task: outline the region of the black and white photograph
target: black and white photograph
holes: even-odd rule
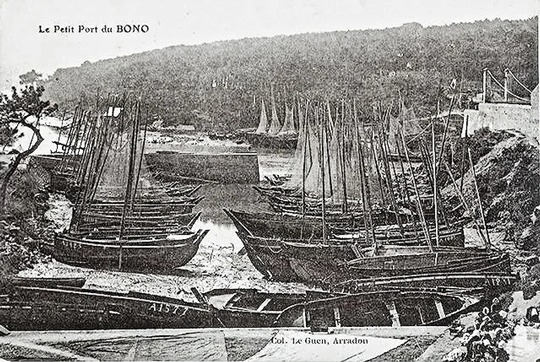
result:
[[[540,362],[540,166],[538,0],[94,0],[0,0],[0,361],[211,361]]]

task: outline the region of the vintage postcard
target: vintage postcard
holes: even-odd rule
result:
[[[0,360],[351,361],[540,361],[540,165],[538,85],[538,0],[341,0],[158,0],[0,0]]]

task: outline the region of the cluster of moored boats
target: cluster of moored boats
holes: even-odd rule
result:
[[[361,123],[346,105],[333,117],[328,104],[306,108],[305,115],[315,115],[315,121],[305,120],[298,144],[295,169],[298,176],[268,178],[267,184],[254,187],[270,205],[274,212],[254,213],[235,210],[225,210],[235,225],[249,257],[255,267],[269,279],[281,281],[296,281],[353,291],[402,287],[449,287],[472,288],[508,285],[516,278],[511,273],[509,254],[493,249],[486,229],[477,224],[477,231],[485,243],[484,247],[465,247],[464,224],[471,220],[462,217],[464,211],[471,211],[472,205],[463,196],[452,177],[459,204],[452,209],[447,201],[442,199],[436,177],[441,171],[437,166],[437,146],[434,131],[431,138],[433,159],[428,158],[426,141],[422,133],[405,135],[407,109],[402,111],[398,120],[387,113],[378,120],[378,125]],[[416,138],[419,162],[413,164],[409,139]],[[429,182],[421,183],[420,171]]]
[[[107,101],[94,112],[77,109],[74,113],[66,143],[62,145],[64,150],[53,172],[52,183],[62,178],[61,184],[77,191],[72,193],[73,211],[69,229],[57,235],[53,245],[48,245],[57,260],[69,264],[98,268],[111,268],[116,270],[169,272],[188,263],[196,253],[208,230],[190,231],[200,213],[193,213],[193,208],[202,200],[202,196],[194,196],[201,186],[184,185],[180,183],[156,183],[146,169],[143,155],[146,136],[146,125],[141,124],[140,101],[110,97]]]
[[[442,198],[437,180],[445,161],[437,155],[433,119],[431,143],[433,159],[428,158],[426,129],[407,133],[407,110],[403,108],[397,120],[382,110],[375,122],[369,124],[357,118],[356,106],[344,103],[332,113],[329,103],[307,103],[299,121],[300,127],[291,176],[270,178],[256,189],[270,205],[273,211],[255,213],[225,209],[237,229],[237,233],[252,264],[267,279],[284,282],[299,281],[318,289],[301,293],[271,293],[248,289],[222,289],[202,292],[192,289],[196,302],[136,292],[113,292],[86,288],[82,279],[12,279],[6,283],[0,307],[0,322],[9,329],[67,329],[227,327],[308,327],[315,329],[330,327],[427,325],[446,323],[459,314],[476,307],[483,297],[511,287],[516,278],[511,272],[509,255],[492,248],[486,226],[473,221],[485,247],[465,246],[464,224],[472,220],[461,217],[465,209],[475,221],[472,204],[460,192],[451,174],[457,206]],[[190,231],[198,215],[192,209],[203,198],[194,196],[200,186],[157,183],[147,174],[143,155],[147,127],[141,123],[140,101],[111,97],[95,112],[76,110],[56,173],[63,185],[72,189],[73,213],[69,229],[57,235],[54,244],[49,246],[59,261],[69,264],[126,271],[170,273],[192,260],[208,230]]]

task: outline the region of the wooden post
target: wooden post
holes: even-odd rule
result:
[[[485,103],[487,102],[487,82],[488,70],[486,67],[483,71],[483,94],[482,98],[484,104]]]
[[[454,102],[455,98],[453,94],[450,103],[448,116],[446,120],[445,125],[442,142],[441,145],[441,149],[438,160],[435,175],[437,175],[439,171],[441,161],[444,155],[444,149],[446,142],[449,126],[451,114],[455,101]]]
[[[130,143],[130,155],[128,171],[128,178],[126,184],[125,196],[118,239],[120,247],[119,254],[119,271],[122,267],[122,248],[125,229],[125,223],[132,193],[134,177],[134,172],[136,149],[137,149],[136,145],[139,129],[140,107],[140,103],[136,102],[134,110],[136,116],[131,119],[132,133]]]
[[[401,149],[399,139],[397,134],[394,134],[395,138],[398,155],[399,163],[400,163],[400,167],[403,178],[404,187],[405,195],[408,205],[412,205],[412,202],[410,198],[408,184],[404,166],[403,163]],[[416,219],[412,216],[411,219],[414,229],[416,240],[420,245],[420,241],[418,232]]]
[[[308,124],[308,103],[306,100],[306,108],[305,117],[302,124],[304,137],[303,154],[302,177],[302,223],[301,236],[303,240],[304,229],[305,225],[306,203],[306,193],[305,189],[306,185],[305,186],[306,180],[306,160],[307,148],[309,144],[309,151],[311,156],[311,143]]]
[[[323,141],[323,147],[326,147],[326,160],[328,168],[329,188],[330,196],[333,201],[334,189],[332,179],[332,174],[331,176],[332,171],[330,159],[329,141],[328,137],[327,126],[331,128],[334,124],[331,115],[331,111],[330,106],[327,100],[327,109],[328,123],[324,123],[324,111],[322,117],[324,132],[323,131],[324,136]],[[335,132],[336,126],[333,127],[332,137],[333,139],[333,133]]]
[[[505,69],[504,74],[505,78],[504,79],[504,101],[507,102],[508,102],[508,86],[509,74],[509,70],[507,69]]]
[[[393,185],[390,166],[389,165],[388,157],[388,153],[385,147],[386,136],[385,131],[383,126],[382,131],[379,127],[379,148],[381,152],[381,156],[386,176],[386,183],[388,190],[390,202],[394,211],[396,217],[396,221],[399,227],[402,234],[405,232],[403,226],[395,198],[395,195],[393,189]]]

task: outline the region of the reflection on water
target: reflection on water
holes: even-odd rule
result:
[[[265,176],[270,176],[273,174],[280,175],[284,175],[293,173],[292,167],[294,166],[294,151],[283,151],[279,152],[275,150],[269,151],[258,151],[259,171],[260,175],[260,179],[263,180]]]
[[[247,211],[258,212],[268,211],[269,207],[253,188],[251,184],[205,184],[196,194],[205,197],[194,209],[195,212],[201,211],[201,221],[208,222],[212,222],[219,225],[232,225],[231,221],[223,211],[223,209],[228,208]]]
[[[205,237],[203,243],[209,245],[220,247],[226,247],[230,245],[231,252],[237,252],[242,249],[243,245],[236,233],[236,228],[232,224],[222,224],[211,221],[203,221],[199,220],[193,225],[193,230],[204,229],[208,229],[209,233]]]
[[[257,212],[264,212],[269,210],[269,206],[262,200],[257,192],[253,189],[252,185],[246,184],[206,184],[196,194],[206,197],[195,207],[194,212],[201,212],[201,216],[194,226],[193,230],[202,229],[208,229],[210,230],[204,240],[205,244],[220,246],[230,245],[234,246],[234,251],[237,252],[242,248],[242,244],[236,233],[236,229],[230,219],[222,210],[232,208],[230,209]]]
[[[60,147],[55,144],[54,142],[58,141],[62,143],[66,143],[66,134],[65,132],[59,136],[57,127],[61,125],[58,119],[51,117],[47,117],[41,121],[40,127],[39,127],[43,140],[34,154],[50,154],[51,152],[62,151]],[[33,136],[33,132],[29,129],[21,126],[17,135],[17,138],[12,147],[20,152],[29,148],[36,140]]]

